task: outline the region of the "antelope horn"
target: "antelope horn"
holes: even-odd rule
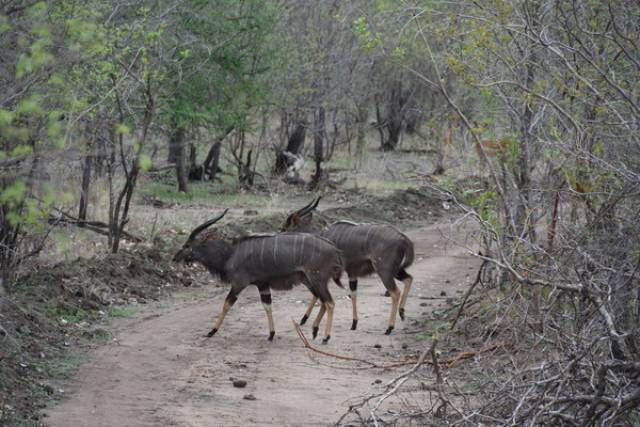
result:
[[[313,200],[307,205],[300,209],[295,211],[288,216],[286,220],[285,225],[282,230],[283,231],[292,223],[293,217],[297,215],[297,216],[301,217],[309,213],[316,208],[321,198],[322,197],[318,197],[318,198]]]
[[[309,213],[315,209],[318,205],[321,198],[320,196],[319,196],[308,205],[299,210],[298,213],[301,217]]]
[[[228,211],[228,207],[219,216],[204,223],[195,228],[191,233],[187,241],[191,241],[197,237],[197,235],[205,229],[218,221],[223,218]]]

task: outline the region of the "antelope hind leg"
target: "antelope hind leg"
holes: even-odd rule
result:
[[[317,337],[319,329],[319,325],[324,315],[327,308],[325,303],[322,303],[319,311],[317,316],[313,323],[312,336],[314,339]]]
[[[306,309],[306,311],[302,318],[300,322],[300,325],[304,325],[310,316],[315,305],[318,299],[316,296],[313,296]]]
[[[335,305],[333,301],[330,301],[325,303],[327,314],[327,319],[325,327],[325,336],[323,340],[322,341],[323,344],[327,344],[331,336],[332,324],[333,320],[334,308]]]
[[[268,340],[272,342],[275,335],[275,328],[272,313],[272,299],[271,294],[269,289],[264,290],[260,290],[260,298],[266,313],[269,330],[269,336]]]
[[[405,273],[407,275],[401,279],[404,283],[404,287],[400,301],[399,306],[399,315],[402,321],[406,320],[405,319],[405,307],[411,287],[412,287],[413,277]]]

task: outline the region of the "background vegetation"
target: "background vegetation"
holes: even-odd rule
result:
[[[481,401],[465,402],[441,417],[462,424],[518,424],[633,425],[639,421],[640,331],[640,214],[640,6],[635,0],[508,0],[445,2],[421,0],[287,1],[50,1],[10,0],[0,4],[0,299],[11,298],[15,279],[34,267],[62,226],[75,225],[107,237],[100,255],[119,252],[121,242],[141,239],[131,220],[137,197],[143,204],[194,203],[213,196],[222,205],[242,190],[247,204],[266,205],[289,184],[331,193],[343,184],[336,171],[347,168],[362,172],[374,151],[411,151],[418,173],[479,223],[483,258],[494,291],[510,301],[475,315],[499,318],[490,326],[513,342],[529,342],[538,354],[512,360],[510,366],[487,366],[475,372],[484,392]],[[479,191],[451,184],[466,175],[481,175],[489,183]],[[292,159],[307,159],[314,169],[302,177]],[[403,187],[391,171],[379,188]]]

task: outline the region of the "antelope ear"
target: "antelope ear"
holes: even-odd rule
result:
[[[292,224],[295,226],[299,225],[301,222],[301,218],[297,215],[293,215],[291,219]]]
[[[300,222],[301,224],[310,225],[312,221],[312,214],[310,213],[300,219]]]

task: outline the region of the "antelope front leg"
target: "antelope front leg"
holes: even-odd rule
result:
[[[320,309],[316,318],[313,324],[312,335],[314,339],[316,338],[319,330],[319,325],[324,315],[327,308],[325,303],[321,303]]]
[[[334,307],[335,305],[333,301],[331,301],[324,304],[325,307],[326,305],[327,317],[327,321],[325,327],[325,337],[322,341],[323,344],[327,344],[331,336],[332,325],[333,319]]]
[[[395,326],[395,322],[396,320],[399,302],[401,297],[401,293],[397,286],[394,285],[394,288],[390,290],[392,301],[392,306],[389,321],[389,325],[384,335],[389,335],[393,330]]]
[[[272,342],[275,335],[275,328],[272,313],[272,298],[271,293],[269,288],[264,288],[259,290],[260,294],[261,301],[265,310],[267,318],[269,330],[269,336],[268,340]]]
[[[310,316],[313,309],[318,299],[316,296],[313,296],[310,302],[307,307],[306,311],[302,318],[300,322],[300,325],[304,325]]]
[[[222,311],[214,325],[213,329],[207,334],[207,337],[212,337],[217,332],[224,320],[228,312],[233,305],[237,300],[237,294],[232,288],[225,299]]]
[[[407,276],[402,280],[404,284],[404,288],[402,294],[399,306],[399,315],[402,321],[406,320],[405,319],[405,307],[411,287],[413,281],[413,277],[407,274]]]

